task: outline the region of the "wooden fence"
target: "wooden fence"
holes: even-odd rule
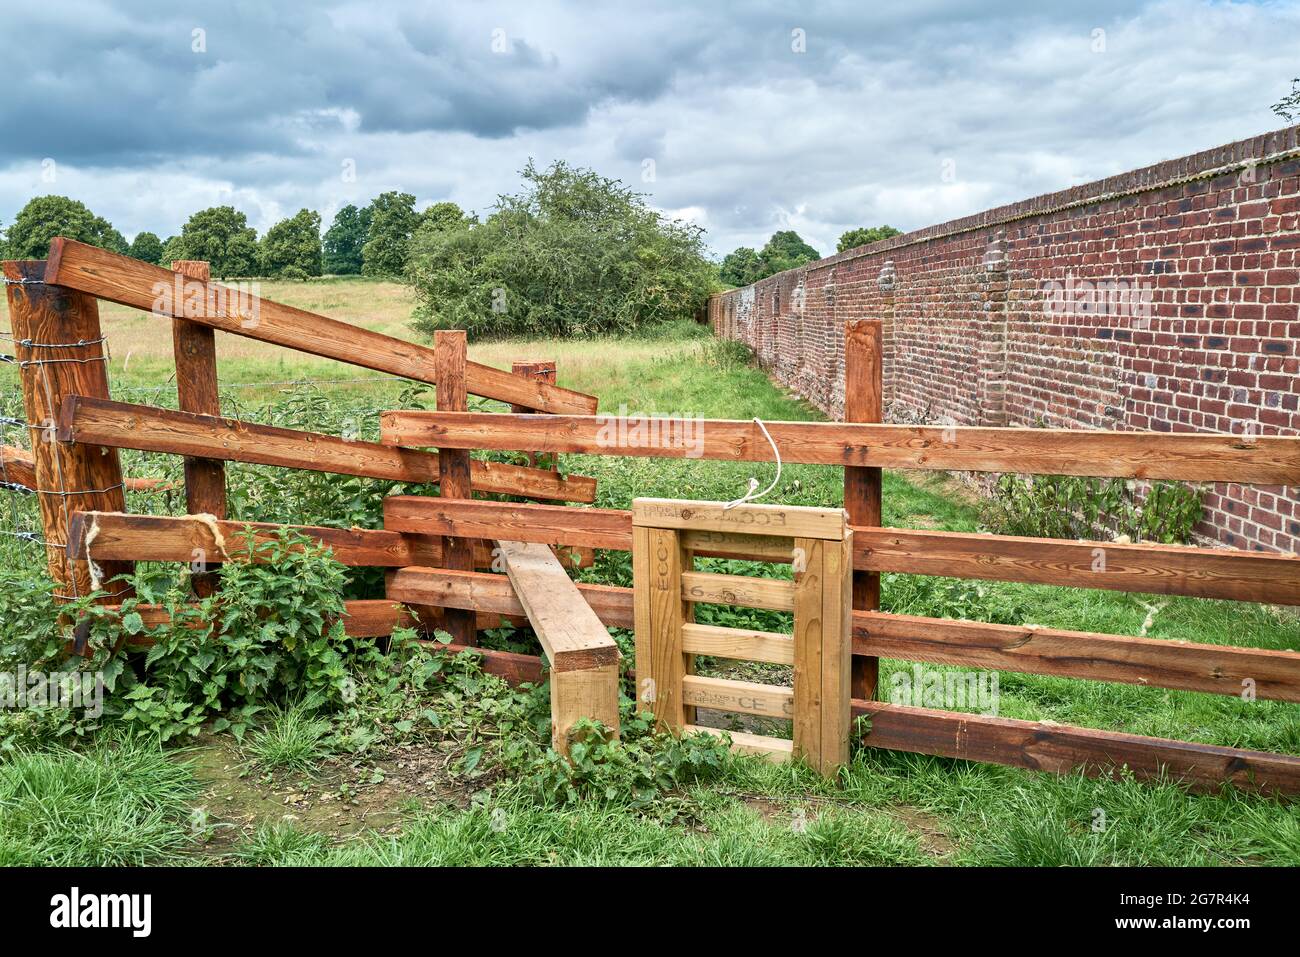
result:
[[[843,465],[853,561],[852,712],[872,718],[865,745],[1060,772],[1162,774],[1205,789],[1228,784],[1274,792],[1300,792],[1300,757],[877,701],[879,657],[1300,702],[1300,653],[889,614],[879,609],[879,574],[893,572],[1300,605],[1300,559],[1294,555],[881,528],[881,468],[964,470],[1300,485],[1300,438],[887,425],[881,419],[879,323],[849,322],[845,336],[846,423],[659,420],[659,435],[698,435],[699,444],[626,442],[596,410],[596,398],[554,386],[553,368],[527,364],[513,374],[466,361],[464,333],[441,333],[432,350],[252,296],[231,301],[196,263],[171,271],[59,238],[45,262],[5,262],[7,290],[32,438],[31,477],[40,499],[49,568],[61,596],[87,593],[91,552],[105,576],[128,570],[135,561],[190,561],[197,548],[222,561],[239,560],[224,512],[223,461],[235,461],[440,484],[440,497],[390,496],[381,530],[304,528],[346,564],[388,568],[386,599],[349,602],[346,626],[351,635],[387,635],[396,624],[415,622],[449,629],[456,648],[473,646],[475,630],[528,614],[508,576],[488,571],[491,542],[504,541],[593,549],[632,549],[631,511],[549,504],[473,500],[475,490],[562,503],[593,503],[595,481],[541,467],[505,465],[469,458],[475,449],[773,461],[769,434],[783,461]],[[438,412],[384,412],[378,444],[224,419],[216,401],[215,328],[435,385]],[[151,311],[173,321],[180,412],[115,402],[109,397],[96,298]],[[126,515],[118,447],[184,455],[188,509],[217,519]],[[632,589],[580,583],[576,588],[605,626],[634,627]],[[686,542],[693,556],[745,554],[763,561],[789,561],[789,550],[748,535],[745,545],[704,536]],[[480,649],[485,669],[514,681],[537,680],[543,671],[538,657]],[[510,403],[510,413],[467,412],[467,393]],[[159,289],[174,283],[185,295],[159,297]]]

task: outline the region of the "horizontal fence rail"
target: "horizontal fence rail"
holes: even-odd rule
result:
[[[66,238],[53,239],[44,278],[48,284],[67,287],[119,304],[204,325],[230,333],[426,383],[435,383],[434,350],[214,283],[184,278],[175,272]],[[472,394],[546,411],[586,414],[596,411],[597,398],[553,385],[536,377],[523,377],[471,361],[465,367],[465,387]]]
[[[993,763],[1044,771],[1112,774],[1124,767],[1143,778],[1167,777],[1207,791],[1225,784],[1266,791],[1293,792],[1300,790],[1300,757],[1039,722],[921,708],[854,699],[854,714],[871,717],[871,728],[862,739],[867,746]],[[514,615],[523,611],[505,576],[411,567],[389,573],[390,595],[414,603],[448,603],[460,608]],[[633,610],[631,589],[579,583],[578,588],[606,626],[632,627]],[[1300,652],[1264,652],[1262,658],[1281,656],[1290,659],[1290,694],[1300,688]],[[1171,654],[1191,647],[1231,653],[1256,650],[1166,643]],[[875,620],[883,613],[854,611],[855,633]],[[919,625],[946,624],[943,619],[914,619]],[[891,654],[884,643],[870,653]],[[855,638],[855,654],[868,649]]]
[[[440,536],[403,533],[385,529],[342,528],[218,520],[210,516],[158,516],[123,513],[73,512],[69,524],[69,558],[76,559],[171,562],[193,562],[202,554],[208,563],[228,561],[265,562],[266,549],[285,528],[328,548],[339,563],[355,567],[442,566],[443,552]],[[590,564],[590,553],[567,549],[556,549],[561,560],[572,568]],[[476,567],[490,568],[494,560],[492,549],[482,542],[475,547],[474,556]]]
[[[627,417],[580,415],[529,415],[464,412],[388,411],[381,413],[381,436],[384,443],[403,446],[472,449],[536,449],[543,452],[772,462],[776,459],[764,428],[786,463],[914,469],[1049,474],[1286,485],[1300,483],[1300,442],[1290,438],[1191,433],[1150,433],[1019,428],[951,427],[821,422],[766,422],[655,417]]]
[[[436,453],[247,422],[238,419],[169,410],[81,396],[68,396],[61,405],[59,440],[164,453],[433,485],[440,481],[440,455]],[[588,503],[595,498],[596,480],[582,476],[566,476],[547,470],[475,459],[471,461],[471,483],[477,491]]]
[[[1235,647],[1038,628],[898,615],[855,609],[853,654],[976,666],[996,670],[1068,677],[1240,696],[1246,679],[1252,681],[1257,698],[1300,702],[1300,652]],[[389,573],[389,595],[397,600],[513,615],[523,613],[506,579],[499,575],[429,568],[404,568]],[[607,626],[632,627],[632,589],[579,583],[579,589]],[[733,603],[725,595],[694,600]],[[735,603],[749,605],[742,594]]]
[[[1138,545],[853,526],[855,569],[1262,602],[1300,605],[1300,556],[1186,546]],[[385,528],[473,538],[504,539],[630,551],[632,540],[632,511],[524,503],[452,502],[416,496],[388,496],[384,503]],[[790,563],[789,545],[755,536],[728,537],[725,533],[704,533],[686,541],[699,555]]]

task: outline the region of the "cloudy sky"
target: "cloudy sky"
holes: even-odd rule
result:
[[[240,207],[260,231],[304,205],[318,209],[327,224],[337,208],[394,188],[414,193],[422,205],[447,198],[481,212],[518,183],[517,171],[530,156],[543,164],[559,157],[633,184],[665,212],[703,224],[714,252],[761,243],[777,228],[794,228],[825,254],[846,227],[885,223],[911,229],[1283,126],[1270,109],[1300,73],[1300,2],[1238,3],[1189,0],[1008,3],[905,0],[894,2],[486,2],[185,0],[9,0],[0,39],[0,223],[8,223],[30,196],[53,192],[80,198],[130,237],[144,228],[168,237],[198,208],[221,203]]]

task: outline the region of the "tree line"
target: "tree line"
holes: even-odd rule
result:
[[[821,254],[806,242],[793,229],[775,232],[761,250],[756,251],[751,247],[740,247],[724,257],[719,267],[719,277],[722,283],[731,286],[744,286],[781,272],[821,258]],[[860,227],[844,232],[837,243],[837,253],[901,234],[900,230],[888,225],[874,227]]]
[[[440,201],[417,213],[413,194],[394,191],[381,194],[364,207],[349,204],[338,211],[322,237],[320,213],[305,208],[270,227],[260,239],[244,213],[231,206],[215,206],[195,212],[176,235],[164,240],[151,231],[141,231],[128,243],[122,233],[79,201],[60,195],[37,196],[27,203],[0,239],[0,251],[6,259],[45,259],[52,238],[63,236],[166,267],[176,260],[209,261],[213,275],[219,278],[247,276],[305,279],[326,274],[362,274],[393,279],[405,275],[411,242],[418,232],[445,229],[472,221],[455,203]]]

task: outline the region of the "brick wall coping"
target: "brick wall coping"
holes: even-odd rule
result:
[[[1081,207],[1110,201],[1236,172],[1249,167],[1269,165],[1300,157],[1300,129],[1297,125],[1055,192],[1042,195],[857,247],[764,278],[754,285],[791,273],[833,265],[897,249]],[[724,296],[737,290],[727,290],[717,294]]]

